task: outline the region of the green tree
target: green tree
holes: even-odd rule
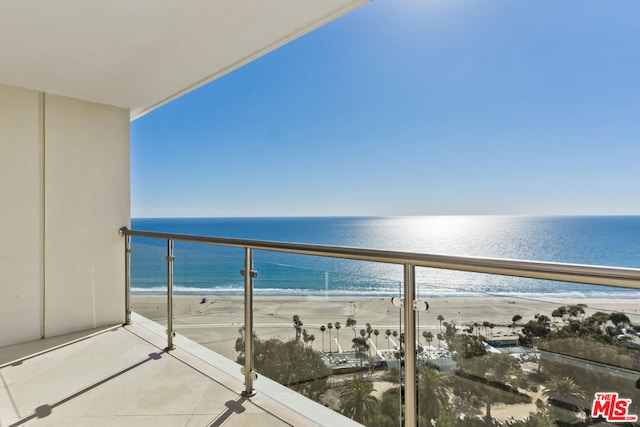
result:
[[[452,352],[453,359],[457,361],[459,365],[462,365],[463,361],[474,357],[486,355],[486,348],[478,337],[472,335],[458,334],[449,339],[449,348]]]
[[[340,330],[342,326],[340,322],[338,321],[334,323],[334,326],[336,330],[336,339],[339,344],[339,330]]]
[[[366,338],[362,337],[357,337],[352,340],[352,348],[356,350],[356,356],[359,357],[361,365],[362,367],[362,363],[363,355],[369,350],[370,346],[367,342]]]
[[[571,378],[566,376],[562,377],[554,377],[544,383],[543,396],[547,398],[547,402],[549,406],[549,414],[552,419],[565,423],[578,421],[577,413],[582,411],[585,404],[586,395],[581,387]]]
[[[404,425],[404,414],[402,408],[401,395],[401,391],[400,387],[394,387],[384,392],[381,397],[379,413],[377,421],[374,425],[377,427],[398,427]],[[398,374],[396,372],[396,380]]]
[[[541,314],[536,320],[532,320],[528,322],[522,327],[522,331],[523,335],[520,338],[520,342],[525,345],[534,345],[534,338],[543,338],[549,335],[551,331],[549,326],[550,320],[547,316]]]
[[[428,346],[428,350],[429,358],[431,355],[431,343],[433,339],[433,333],[425,331],[422,334]]]
[[[457,330],[455,322],[443,322],[444,330],[443,336],[444,336],[446,342],[449,343],[452,341],[457,334]]]
[[[617,312],[613,312],[615,313],[611,313],[608,317],[608,321],[609,320],[618,328],[626,324],[629,324],[630,320],[628,316],[623,313]]]
[[[561,306],[552,311],[551,316],[555,318],[559,318],[564,319],[564,315],[565,317],[567,314],[567,310],[566,306]]]
[[[357,323],[356,319],[352,317],[347,318],[346,327],[351,328],[352,328],[354,335],[354,339],[356,336],[355,327]]]
[[[340,394],[340,409],[341,413],[357,422],[364,424],[373,423],[379,411],[379,401],[371,394],[374,390],[372,382],[368,379],[364,378],[362,374],[356,374],[349,385],[344,388]]]
[[[556,427],[556,423],[552,421],[547,412],[543,410],[530,414],[526,419],[517,421],[510,425],[513,427]]]
[[[440,330],[441,335],[443,331],[442,328],[442,323],[444,320],[444,318],[442,314],[440,314],[439,316],[438,314],[437,320],[439,321],[440,329]]]
[[[292,340],[285,342],[275,338],[264,341],[254,336],[254,365],[256,372],[292,389],[297,392],[313,400],[318,401],[327,388],[327,381],[332,371],[324,362],[317,353],[310,348],[306,347],[298,340]],[[236,342],[236,349],[239,354],[237,360],[239,364],[244,364],[244,336],[242,335]]]
[[[381,332],[377,329],[375,329],[374,328],[373,333],[375,337],[376,343],[376,349],[378,346],[378,337],[380,333]]]
[[[329,343],[330,349],[329,351],[331,354],[332,350],[332,346],[331,331],[332,327],[333,329],[333,324],[328,322],[327,327],[329,331]]]
[[[584,309],[580,306],[570,306],[567,311],[568,311],[569,317],[572,318],[576,319],[580,316],[583,316],[585,313]]]
[[[303,324],[300,318],[297,314],[293,316],[293,326],[295,330],[296,334],[295,337],[296,341],[299,341],[302,333],[302,328]]]
[[[527,395],[519,392],[517,387],[526,387],[526,379],[522,371],[518,360],[507,354],[499,353],[492,353],[479,357],[475,357],[465,360],[464,368],[458,371],[456,387],[458,395],[471,391],[485,406],[485,419],[491,419],[491,406],[497,403],[504,403],[508,404],[530,402],[531,398]]]
[[[448,388],[444,381],[442,376],[436,369],[427,366],[420,369],[418,376],[418,409],[420,420],[420,425],[424,425],[429,427],[433,426],[433,422],[439,418],[441,410],[448,402]]]

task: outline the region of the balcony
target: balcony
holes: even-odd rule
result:
[[[4,382],[0,398],[0,425],[209,425],[349,425],[354,420],[368,426],[435,425],[510,425],[631,421],[640,411],[637,391],[640,386],[640,342],[637,307],[640,270],[633,269],[446,256],[144,232],[122,229],[125,245],[127,324],[105,329],[0,349],[0,373]],[[571,282],[583,287],[598,285],[628,297],[574,301],[571,297],[526,299],[492,294],[430,297],[441,271],[459,274],[461,281],[488,281],[506,286],[524,279],[534,292],[539,283]],[[398,266],[399,280],[314,268],[316,256],[361,263],[365,274],[381,264]],[[208,292],[198,285],[214,277],[233,282],[242,269],[244,285]],[[374,293],[357,296],[344,294],[344,283],[376,284]],[[315,291],[295,295],[295,280],[316,283]],[[615,401],[624,406],[624,413],[613,411]],[[282,295],[272,291],[277,276]],[[278,254],[287,255],[286,262],[278,262]],[[281,279],[291,277],[291,286]]]
[[[281,426],[318,425],[309,416],[335,424],[337,419],[346,426],[340,416],[318,405],[305,404],[306,415],[281,404],[278,400],[300,401],[301,397],[265,379],[260,392],[250,399],[239,395],[243,385],[237,366],[187,338],[176,336],[176,348],[168,352],[160,335],[165,329],[133,313],[132,325],[110,327],[0,348],[0,376],[2,380],[0,391],[0,422],[1,426],[168,426]]]

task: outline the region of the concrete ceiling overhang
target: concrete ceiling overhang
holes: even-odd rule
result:
[[[172,100],[223,75],[316,28],[337,18],[363,4],[369,0],[55,0],[0,0],[0,83],[8,84],[130,109],[131,118],[135,119]]]

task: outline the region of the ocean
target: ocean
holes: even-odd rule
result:
[[[132,219],[132,229],[210,236],[406,251],[413,252],[640,268],[640,216],[521,217],[517,216],[426,216],[422,217],[311,217],[289,218],[188,218]],[[259,251],[254,253],[254,268],[258,273],[254,286],[256,295],[275,295],[396,296],[401,294],[402,273],[401,266]],[[474,296],[504,296],[516,298],[640,298],[640,291],[579,284],[422,268],[417,268],[416,277],[419,297]],[[243,291],[243,278],[239,272],[243,267],[243,249],[175,242],[174,291],[178,294],[193,294],[240,295]],[[131,270],[132,292],[139,294],[164,292],[166,288],[166,242],[133,237]]]

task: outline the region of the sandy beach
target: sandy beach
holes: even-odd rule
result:
[[[270,296],[254,298],[254,332],[262,339],[277,337],[287,341],[295,336],[292,319],[297,314],[303,323],[303,328],[316,337],[312,347],[321,351],[323,344],[323,335],[319,326],[338,321],[342,326],[338,333],[340,345],[344,351],[350,350],[354,336],[369,323],[380,332],[376,344],[381,350],[394,345],[386,340],[385,330],[401,332],[401,309],[392,305],[390,299],[377,297],[292,297]],[[435,335],[441,330],[438,316],[442,316],[445,322],[454,322],[459,326],[488,322],[496,326],[489,332],[495,337],[516,335],[511,326],[513,316],[521,315],[521,324],[533,319],[536,314],[543,314],[551,317],[551,312],[561,305],[584,304],[586,317],[597,311],[623,311],[635,322],[640,321],[639,300],[591,299],[566,300],[552,299],[540,300],[501,298],[442,297],[429,300],[429,311],[417,313],[420,343],[425,344],[421,333],[428,330]],[[234,349],[234,343],[243,324],[243,298],[239,296],[192,295],[188,296],[180,295],[173,298],[174,323],[176,331],[235,361],[237,354]],[[132,300],[132,310],[161,324],[166,317],[166,296],[133,295]],[[329,351],[329,332],[332,338],[331,350],[336,351],[336,329],[324,331],[324,350]],[[356,319],[355,331],[345,326],[349,317]],[[371,340],[375,343],[377,338],[372,334]]]

